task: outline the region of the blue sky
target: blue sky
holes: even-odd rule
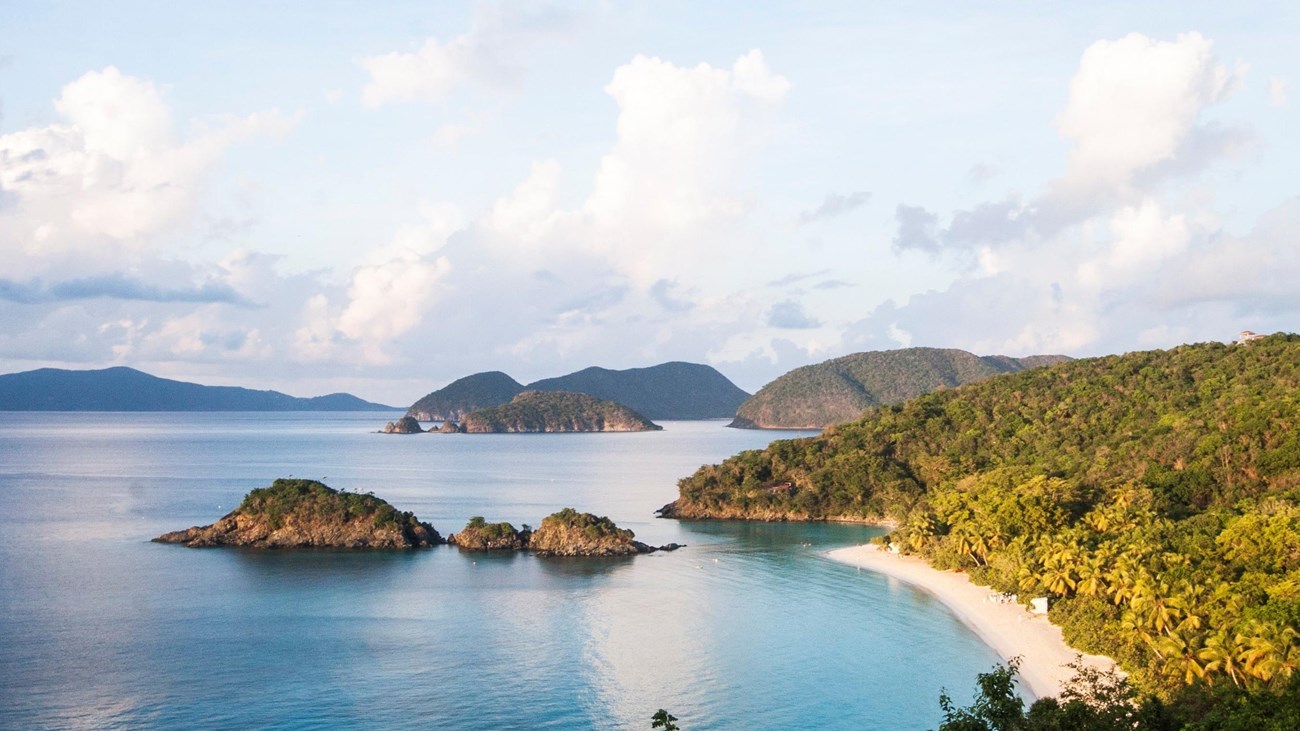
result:
[[[856,351],[924,344],[1012,355],[1052,352],[1081,356],[1230,338],[1240,329],[1293,331],[1300,306],[1300,142],[1298,116],[1300,12],[1293,3],[801,3],[383,3],[6,3],[0,14],[0,371],[130,365],[165,376],[313,394],[341,390],[400,405],[471,371],[501,369],[526,382],[595,364],[622,369],[678,359],[711,364],[751,391],[791,368]]]

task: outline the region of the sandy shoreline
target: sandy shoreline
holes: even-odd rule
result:
[[[1064,683],[1074,675],[1065,665],[1073,661],[1078,653],[1064,642],[1061,630],[1042,616],[1031,615],[1022,605],[988,602],[991,589],[972,584],[964,574],[934,569],[919,558],[902,556],[879,550],[874,544],[831,550],[827,555],[832,559],[892,577],[927,591],[944,603],[985,642],[1005,659],[1017,656],[1022,658],[1019,673],[1022,685],[1036,698],[1059,695]],[[1114,661],[1107,657],[1084,654],[1085,664],[1102,669],[1114,668]]]

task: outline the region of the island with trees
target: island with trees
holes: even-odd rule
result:
[[[662,428],[626,406],[581,393],[525,391],[512,399],[508,404],[479,410],[466,415],[459,426],[467,433],[547,433],[570,432],[623,432],[656,431]]]
[[[276,479],[271,486],[250,491],[237,508],[213,524],[169,533],[154,538],[154,542],[180,544],[192,547],[234,546],[256,548],[311,548],[400,549],[427,547],[445,543],[433,526],[419,520],[412,513],[399,511],[373,494],[338,491],[318,481],[302,479]]]

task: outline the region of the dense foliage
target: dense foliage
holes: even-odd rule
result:
[[[860,421],[828,429],[816,438],[777,442],[765,450],[743,453],[683,480],[672,514],[690,517],[779,516],[790,519],[875,519],[895,523],[888,540],[943,567],[968,570],[974,579],[1008,592],[1052,597],[1051,615],[1073,646],[1118,658],[1140,687],[1170,695],[1183,685],[1255,689],[1287,686],[1300,658],[1300,335],[1277,335],[1240,346],[1205,344],[1064,363],[1003,376],[871,411]]]
[[[517,530],[511,523],[505,522],[488,523],[483,516],[475,516],[470,518],[466,526],[461,531],[449,537],[449,542],[463,549],[472,550],[520,550],[527,546],[531,531],[526,526],[523,531]]]
[[[544,518],[539,526],[538,533],[562,527],[569,530],[580,532],[586,540],[597,541],[603,540],[630,541],[634,538],[634,531],[620,528],[609,518],[579,511],[566,507]]]
[[[292,515],[299,519],[336,519],[344,523],[360,518],[370,518],[376,528],[418,526],[418,520],[412,513],[398,511],[385,501],[369,493],[364,494],[338,491],[314,480],[281,478],[275,480],[271,486],[249,491],[237,511],[253,516],[266,518],[272,529],[280,528],[287,516]]]
[[[590,431],[636,431],[657,430],[662,429],[626,406],[581,393],[527,391],[515,397],[510,403],[473,412],[465,416],[463,426],[467,432],[567,432]]]
[[[896,350],[858,353],[795,369],[771,382],[740,406],[732,426],[747,428],[818,428],[858,419],[868,407],[893,404],[944,388],[950,388],[992,376],[1065,360],[1064,356],[1037,356],[1021,359],[998,356],[982,357],[957,349],[907,348]]]
[[[1125,678],[1076,665],[1078,672],[1059,697],[1039,699],[1027,708],[1015,691],[1016,659],[977,677],[977,689],[971,706],[958,707],[946,692],[939,699],[945,718],[938,731],[1293,731],[1300,727],[1300,676],[1272,692],[1245,693],[1225,688],[1214,690],[1182,689],[1171,703],[1151,694],[1140,698],[1136,690]]]

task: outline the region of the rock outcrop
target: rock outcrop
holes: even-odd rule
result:
[[[467,433],[524,433],[653,431],[663,429],[629,408],[620,404],[579,393],[527,391],[516,396],[510,403],[469,413],[461,424]]]
[[[250,491],[238,508],[211,525],[167,533],[152,540],[156,542],[181,544],[192,547],[235,546],[255,548],[314,548],[399,549],[434,546],[445,542],[431,524],[420,522],[411,512],[399,512],[388,503],[370,494],[340,492],[314,480],[277,479],[271,486]]]
[[[448,543],[465,550],[522,550],[528,547],[531,532],[527,530],[516,530],[513,525],[507,522],[487,523],[483,517],[475,516],[470,519],[463,530],[448,537]]]
[[[387,434],[414,434],[423,433],[424,431],[420,424],[415,418],[408,416],[403,416],[395,422],[388,422],[381,432]]]
[[[446,420],[437,430],[438,433],[446,434],[451,433],[465,433],[464,427],[451,420]]]

